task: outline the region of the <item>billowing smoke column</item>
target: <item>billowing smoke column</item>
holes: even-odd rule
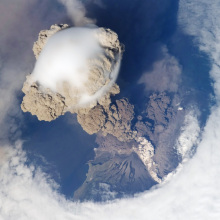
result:
[[[91,74],[89,67],[89,60],[100,55],[104,54],[104,51],[99,44],[95,36],[96,29],[80,28],[69,28],[59,32],[52,36],[46,44],[37,61],[34,69],[32,75],[32,79],[37,82],[45,88],[48,88],[55,92],[59,91],[59,87],[62,87],[64,82],[69,83],[72,89],[78,90],[79,102],[83,101],[82,100],[83,93],[87,93],[88,87],[86,84]]]
[[[23,88],[25,95],[21,106],[23,111],[28,111],[37,116],[39,120],[43,120],[50,121],[54,119],[68,111],[73,113],[82,111],[84,112],[88,111],[98,103],[102,105],[110,105],[110,95],[119,93],[119,87],[115,83],[119,70],[124,46],[120,44],[117,34],[108,29],[100,28],[76,27],[70,28],[66,25],[53,25],[50,30],[40,32],[38,41],[34,45],[33,49],[37,60],[33,73],[28,76]]]
[[[69,16],[69,17],[72,21],[75,27],[76,26],[84,26],[88,24],[94,24],[95,22],[96,21],[91,19],[87,17],[86,16],[86,9],[82,1],[80,0],[59,0],[65,7]]]

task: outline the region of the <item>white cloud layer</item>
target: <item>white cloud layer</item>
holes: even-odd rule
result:
[[[1,146],[0,156],[2,160],[0,164],[0,188],[1,186],[0,195],[0,219],[4,220],[25,219],[39,220],[54,219],[76,219],[73,210],[69,211],[68,203],[66,203],[64,198],[58,195],[55,191],[56,185],[53,184],[53,182],[49,182],[44,173],[42,173],[39,169],[35,169],[33,166],[29,166],[25,165],[27,161],[25,154],[21,149],[21,143],[17,143],[15,147]]]
[[[175,146],[179,154],[182,158],[184,160],[185,160],[189,159],[192,155],[192,150],[193,146],[197,146],[199,144],[199,140],[200,130],[199,123],[195,110],[190,110],[185,116],[184,123],[182,127],[180,132],[181,132],[177,140],[176,146]]]
[[[214,82],[215,92],[217,103],[212,109],[211,113],[203,133],[196,153],[192,159],[179,168],[177,173],[167,182],[156,188],[138,195],[134,198],[123,199],[112,202],[102,204],[86,203],[79,204],[65,199],[56,191],[56,187],[40,170],[33,167],[25,165],[26,161],[26,157],[18,142],[16,147],[5,146],[1,146],[0,151],[0,219],[4,220],[25,219],[54,220],[58,219],[67,220],[82,220],[80,219],[95,220],[103,219],[126,220],[132,219],[144,220],[148,219],[155,220],[183,220],[187,219],[192,220],[216,220],[220,219],[220,149],[220,137],[219,133],[220,127],[220,66],[219,68],[220,40],[220,4],[218,0],[209,1],[203,0],[180,0],[179,23],[186,32],[194,37],[201,50],[208,54],[213,65],[210,74]]]

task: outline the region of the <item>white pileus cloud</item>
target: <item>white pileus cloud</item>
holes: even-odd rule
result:
[[[90,75],[89,63],[89,59],[96,58],[101,54],[104,54],[104,50],[103,50],[95,36],[98,29],[96,28],[68,28],[68,29],[60,31],[52,36],[48,41],[39,56],[32,74],[32,80],[40,83],[44,88],[48,88],[53,91],[57,92],[57,88],[62,87],[62,83],[69,83],[71,87],[72,87],[78,90],[80,94],[80,99],[79,104],[85,104],[84,102],[90,102],[95,97],[90,97],[90,94],[86,93],[87,89],[85,85],[89,79]]]
[[[15,147],[5,146],[1,146],[0,155],[0,219],[8,220],[21,219],[38,219],[45,220],[52,219],[75,220],[87,219],[91,220],[108,219],[124,220],[134,219],[143,220],[147,219],[156,220],[183,220],[187,219],[194,220],[216,220],[220,219],[220,149],[220,79],[219,75],[220,71],[219,63],[220,45],[219,47],[220,37],[220,13],[218,0],[209,1],[203,0],[180,0],[179,19],[179,24],[187,33],[195,37],[196,42],[201,49],[209,55],[212,66],[210,74],[213,80],[213,85],[215,90],[216,104],[212,109],[196,152],[193,158],[181,166],[171,179],[158,187],[137,195],[133,198],[126,198],[112,202],[97,204],[91,202],[83,203],[77,203],[64,199],[57,191],[55,186],[40,170],[26,164],[26,157],[18,143]]]
[[[99,44],[95,36],[95,31],[98,29],[80,28],[68,28],[68,29],[60,31],[52,36],[48,41],[39,56],[32,74],[34,81],[37,81],[46,88],[50,88],[51,90],[56,91],[58,82],[68,82],[73,86],[78,88],[82,86],[87,79],[89,74],[89,70],[88,61],[92,58],[100,53],[104,53],[104,51]]]
[[[41,46],[41,50],[35,65],[35,67],[31,75],[27,77],[27,82],[25,82],[23,91],[27,94],[30,90],[30,87],[36,82],[36,87],[40,86],[40,90],[46,93],[49,92],[58,93],[72,104],[65,104],[70,108],[93,107],[97,102],[114,93],[113,90],[117,87],[115,83],[119,72],[123,49],[122,45],[119,42],[117,34],[109,29],[90,27],[72,27],[70,28],[66,28],[57,32],[52,36],[48,38],[46,44]],[[36,97],[29,97],[25,99],[29,99],[36,100]],[[41,44],[38,41],[35,45]]]

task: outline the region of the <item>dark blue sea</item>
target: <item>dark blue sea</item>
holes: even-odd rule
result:
[[[143,103],[146,103],[149,94],[145,92],[144,86],[137,83],[143,73],[150,71],[153,67],[153,63],[161,59],[161,46],[166,44],[169,53],[177,59],[182,67],[181,83],[179,91],[183,104],[188,105],[189,103],[196,104],[201,111],[200,118],[201,127],[203,126],[209,114],[210,107],[213,103],[211,96],[212,93],[211,82],[208,74],[210,67],[209,59],[196,48],[192,41],[193,39],[185,35],[177,24],[178,0],[103,0],[104,7],[100,7],[89,2],[85,1],[88,12],[88,16],[97,19],[97,26],[109,28],[118,33],[120,41],[125,45],[125,51],[120,72],[117,82],[122,92],[112,100],[124,97],[129,98],[130,102],[135,105],[136,112],[140,111],[143,107]],[[36,117],[32,116],[28,113],[24,113],[25,122],[25,126],[23,134],[24,146],[30,162],[40,167],[60,185],[60,192],[64,194],[67,198],[71,198],[75,190],[82,184],[85,179],[88,168],[87,162],[94,157],[93,149],[98,146],[95,142],[95,135],[88,135],[76,121],[76,116],[67,114],[51,122],[38,121]],[[67,15],[55,23],[62,23],[69,22]],[[63,8],[58,3],[55,7],[60,8],[63,14]]]

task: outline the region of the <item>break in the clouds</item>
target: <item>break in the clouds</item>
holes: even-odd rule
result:
[[[143,74],[139,80],[139,83],[144,84],[147,91],[155,91],[164,92],[162,91],[176,92],[181,79],[181,73],[182,69],[178,61],[174,56],[170,55],[166,46],[162,46],[161,48],[161,52],[162,56],[160,60],[156,61],[153,65],[152,70],[149,71]]]
[[[89,202],[80,203],[76,203],[66,199],[58,193],[56,185],[38,168],[26,165],[27,159],[25,154],[22,150],[20,143],[18,143],[14,146],[1,147],[1,157],[4,153],[4,159],[0,166],[0,196],[1,215],[2,219],[51,219],[78,220],[82,219],[86,220],[109,219],[138,219],[143,220],[147,217],[154,220],[161,219],[169,220],[184,219],[218,219],[219,215],[219,187],[218,174],[220,170],[219,158],[220,152],[217,150],[214,155],[210,149],[215,150],[218,145],[215,135],[211,130],[214,123],[220,129],[220,124],[216,124],[216,119],[220,118],[220,110],[216,109],[210,118],[203,135],[203,139],[194,158],[189,161],[179,168],[177,172],[166,182],[160,185],[160,187],[154,188],[147,192],[137,195],[133,198],[126,198],[102,204]]]
[[[10,146],[1,146],[0,155],[1,160],[0,165],[0,218],[5,220],[24,219],[61,219],[74,220],[87,219],[91,220],[104,219],[151,219],[156,220],[161,219],[170,220],[183,219],[218,220],[220,217],[220,179],[219,175],[220,171],[220,138],[219,134],[220,126],[220,99],[219,60],[218,58],[220,50],[219,44],[220,32],[219,24],[220,20],[219,3],[217,0],[212,1],[200,0],[196,0],[193,2],[189,0],[180,0],[179,19],[179,24],[186,34],[191,34],[202,51],[208,54],[212,65],[210,73],[215,91],[216,105],[212,107],[210,116],[206,125],[196,152],[193,158],[186,163],[178,171],[169,181],[164,183],[159,187],[135,196],[135,198],[129,198],[101,204],[87,203],[75,203],[65,199],[57,192],[56,188],[42,172],[32,166],[26,166],[26,157],[19,144],[14,147]]]

